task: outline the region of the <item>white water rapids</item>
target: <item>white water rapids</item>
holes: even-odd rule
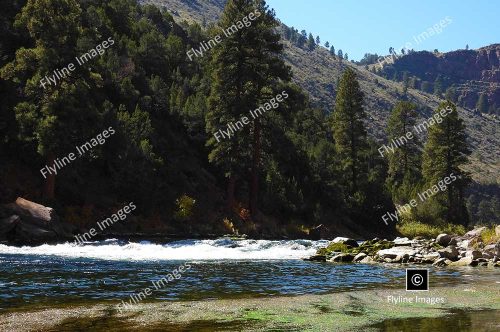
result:
[[[315,253],[318,248],[326,246],[329,241],[293,240],[232,240],[227,238],[212,240],[185,240],[159,244],[152,243],[148,241],[134,242],[124,242],[113,239],[95,242],[90,242],[83,245],[77,245],[73,243],[55,244],[46,244],[38,246],[26,246],[20,247],[0,245],[0,254],[15,254],[41,256],[51,255],[72,258],[87,258],[109,260],[129,260],[133,261],[156,260],[271,260],[300,259],[310,256]]]

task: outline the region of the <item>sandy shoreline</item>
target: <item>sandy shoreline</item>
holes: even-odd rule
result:
[[[387,289],[362,290],[321,295],[306,295],[286,297],[272,297],[262,298],[142,303],[120,313],[117,304],[74,305],[35,309],[22,309],[0,314],[0,330],[11,331],[108,331],[189,331],[235,331],[264,331],[268,330],[305,331],[322,331],[327,330],[346,331],[362,327],[366,330],[378,330],[367,326],[391,319],[407,319],[413,317],[442,317],[454,310],[489,310],[485,319],[483,315],[479,323],[487,326],[486,331],[500,328],[500,283],[486,283],[482,282],[451,287],[436,287],[427,292],[407,292],[403,290]],[[445,303],[401,303],[393,300],[414,297],[424,298],[443,298]]]

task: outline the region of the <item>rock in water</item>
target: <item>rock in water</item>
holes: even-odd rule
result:
[[[367,258],[367,254],[366,254],[362,252],[358,254],[354,257],[353,261],[356,262],[363,260],[366,256]]]
[[[442,233],[444,234],[439,234],[436,238],[435,242],[440,245],[446,247],[450,242],[452,238],[451,235],[446,234]]]
[[[480,251],[476,250],[468,250],[466,253],[465,257],[472,257],[473,260],[475,260],[482,257],[482,253]]]
[[[350,254],[346,254],[342,253],[344,254],[339,254],[335,256],[328,260],[330,262],[352,262],[354,256]]]
[[[450,260],[455,261],[458,259],[459,252],[455,246],[449,246],[445,248],[438,250],[438,252],[440,255],[442,257],[446,258]]]
[[[450,263],[449,265],[452,266],[477,266],[478,264],[478,262],[472,259],[474,258],[470,257],[464,257],[459,260],[455,262]]]

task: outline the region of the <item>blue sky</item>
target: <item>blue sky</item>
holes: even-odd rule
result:
[[[275,10],[278,18],[284,23],[288,25],[320,36],[322,46],[326,40],[337,49],[341,49],[349,54],[349,59],[359,60],[366,53],[388,54],[388,50],[391,46],[398,50],[409,41],[415,50],[432,50],[447,51],[465,48],[466,43],[472,49],[500,42],[500,1],[494,0],[428,0],[410,1],[382,0],[378,1],[326,0],[267,0],[268,5]],[[440,33],[433,35],[418,44],[412,39],[441,21],[447,17],[452,21]]]

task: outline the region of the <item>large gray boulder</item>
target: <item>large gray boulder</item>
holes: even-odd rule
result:
[[[450,259],[448,260],[456,261],[458,258],[459,253],[458,249],[454,246],[448,246],[448,247],[438,250],[440,257]]]
[[[356,240],[350,238],[342,237],[336,237],[330,242],[335,243],[342,243],[348,246],[353,247],[357,247],[359,246]]]
[[[402,258],[402,257],[409,256],[415,256],[417,253],[415,249],[411,247],[405,246],[399,246],[391,248],[379,250],[377,253],[377,256],[385,260],[385,259],[389,259],[393,260],[397,258],[399,262]]]
[[[75,226],[68,224],[59,222],[59,219],[52,208],[41,205],[19,197],[14,203],[6,204],[1,208],[0,225],[0,241],[2,241],[18,245],[28,245],[71,240],[74,233],[78,232]]]

